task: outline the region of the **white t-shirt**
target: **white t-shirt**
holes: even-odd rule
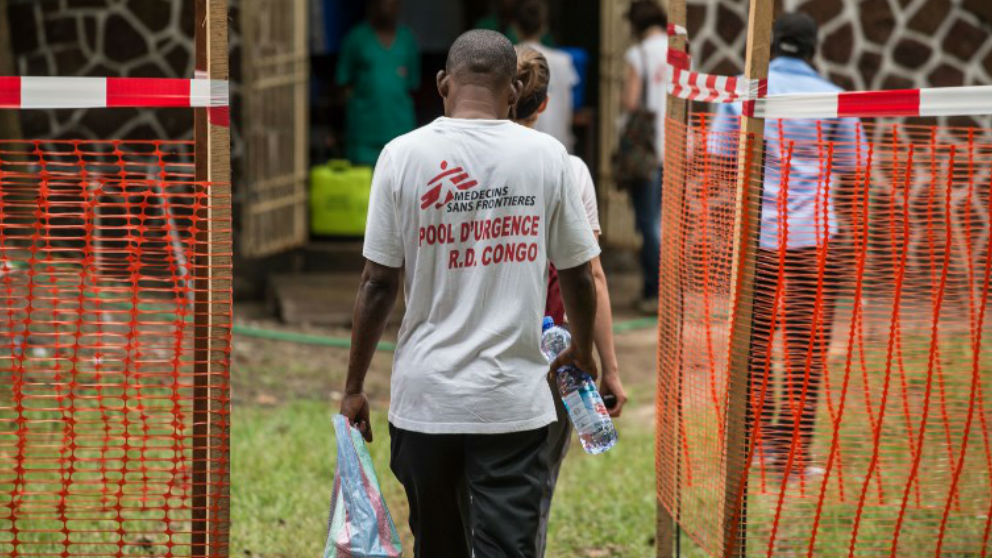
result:
[[[534,125],[536,130],[552,135],[557,139],[571,152],[573,148],[574,139],[572,133],[573,107],[573,99],[572,88],[580,81],[571,58],[566,52],[551,48],[536,42],[525,42],[521,46],[532,48],[544,55],[548,62],[550,74],[550,78],[548,90],[549,101],[546,110],[539,115]]]
[[[660,161],[663,157],[665,130],[667,91],[667,85],[670,79],[667,62],[668,40],[664,33],[659,33],[646,39],[640,43],[629,48],[625,54],[625,60],[637,73],[638,77],[643,81],[645,69],[645,61],[649,71],[647,92],[645,98],[649,109],[655,112],[656,124],[656,148]]]
[[[587,220],[594,233],[599,234],[601,230],[598,214],[598,206],[593,179],[587,166],[583,160],[576,156],[572,155],[569,157],[574,177],[575,184],[579,189],[581,199]]]
[[[390,267],[404,267],[406,308],[394,356],[389,421],[399,428],[425,433],[505,433],[539,428],[557,420],[546,378],[547,362],[539,351],[541,321],[545,303],[549,260],[563,270],[588,262],[600,253],[586,217],[566,151],[556,139],[506,120],[441,119],[390,142],[382,152],[374,172],[363,255],[371,261]]]

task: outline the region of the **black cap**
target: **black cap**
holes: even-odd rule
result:
[[[789,56],[801,58],[811,58],[816,50],[818,27],[816,21],[806,13],[800,12],[785,13],[775,21],[773,28],[772,54],[776,56]]]

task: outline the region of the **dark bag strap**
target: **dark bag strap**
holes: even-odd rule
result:
[[[648,77],[649,73],[648,62],[645,49],[642,42],[639,46],[642,62],[642,89],[640,99],[640,106],[643,110],[647,108],[647,92],[649,81]]]

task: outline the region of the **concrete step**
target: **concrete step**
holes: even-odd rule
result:
[[[269,286],[267,294],[267,302],[273,315],[288,324],[351,327],[354,305],[360,281],[360,272],[332,272],[318,273],[301,273],[276,274],[269,276]],[[398,324],[402,317],[403,309],[402,296],[398,296],[397,304],[389,320],[389,324]]]
[[[321,239],[310,242],[301,249],[303,260],[303,271],[310,272],[336,272],[361,271],[365,261],[362,255],[363,240],[347,239]]]

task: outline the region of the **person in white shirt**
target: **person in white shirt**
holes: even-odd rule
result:
[[[595,321],[594,342],[599,357],[602,374],[600,393],[613,404],[608,407],[611,416],[619,416],[627,398],[620,380],[612,330],[612,313],[607,282],[600,259],[596,256],[591,263],[597,294],[597,309]],[[541,53],[530,47],[519,45],[517,49],[517,77],[522,86],[519,99],[511,114],[515,121],[524,126],[532,127],[549,106],[548,86],[553,77],[548,61]],[[543,556],[546,546],[548,521],[551,502],[561,464],[566,456],[572,428],[565,408],[556,392],[555,399],[558,420],[551,427],[547,445],[548,456],[552,469],[543,503],[538,556]],[[598,239],[600,228],[594,183],[588,168],[582,159],[573,155],[569,159],[581,197],[587,220]],[[552,266],[545,314],[553,317],[559,326],[564,322],[564,310],[557,282],[557,274]]]
[[[655,143],[659,162],[663,162],[667,90],[667,84],[670,79],[667,63],[667,18],[658,4],[652,0],[635,0],[631,5],[627,16],[638,42],[625,52],[626,70],[622,100],[623,108],[630,113],[645,105],[655,116]],[[642,297],[637,306],[646,313],[657,313],[657,307],[661,226],[662,169],[660,166],[652,179],[642,184],[635,185],[629,190],[635,215],[635,225],[642,238],[640,259],[643,277]]]
[[[567,153],[556,139],[506,120],[519,95],[515,52],[507,39],[496,31],[474,30],[461,35],[450,48],[446,66],[437,76],[446,116],[390,142],[382,152],[374,173],[363,254],[367,260],[355,308],[351,352],[341,412],[371,441],[368,399],[362,389],[373,352],[402,283],[406,306],[394,356],[389,412],[391,468],[406,490],[410,506],[410,526],[415,538],[415,557],[536,556],[541,503],[550,469],[544,445],[557,414],[547,378],[550,371],[538,347],[550,262],[558,267],[562,296],[571,322],[572,344],[550,365],[553,371],[568,363],[598,377],[592,349],[596,294],[590,264],[600,251],[584,212]]]
[[[534,49],[543,55],[548,62],[551,78],[548,88],[549,104],[547,108],[537,119],[532,128],[551,135],[560,141],[570,153],[573,151],[574,141],[572,126],[574,107],[572,90],[580,80],[571,57],[566,52],[541,44],[542,37],[546,35],[547,23],[547,8],[545,0],[521,0],[517,6],[514,25],[520,38],[518,45]]]

